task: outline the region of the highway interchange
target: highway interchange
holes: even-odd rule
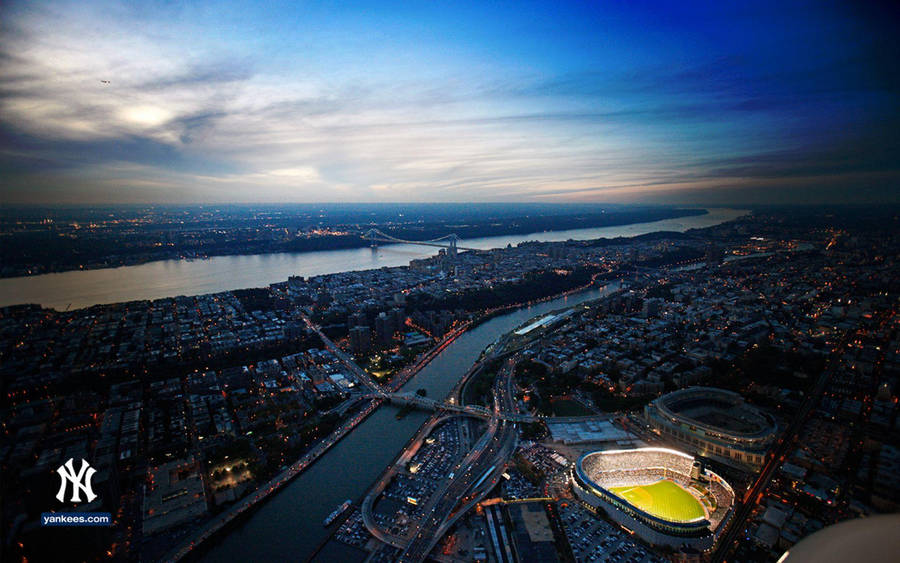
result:
[[[496,379],[493,389],[493,415],[489,420],[487,430],[470,453],[465,457],[451,478],[430,498],[424,521],[418,523],[418,530],[398,560],[405,562],[415,562],[422,561],[453,523],[472,506],[493,488],[515,448],[518,436],[515,423],[500,418],[501,411],[513,412],[515,408],[515,398],[512,381],[516,360],[512,357],[506,363]]]

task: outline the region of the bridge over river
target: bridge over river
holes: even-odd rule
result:
[[[426,410],[457,413],[488,419],[493,416],[511,422],[532,422],[538,420],[537,417],[527,414],[500,411],[496,413],[483,406],[477,405],[463,405],[450,401],[441,401],[411,393],[374,393],[363,395],[363,398],[387,400],[393,404],[404,405],[411,405]]]

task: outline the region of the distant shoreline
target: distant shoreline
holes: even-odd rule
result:
[[[79,260],[71,256],[91,252],[90,239],[79,250],[57,251],[63,257],[54,262],[28,265],[14,262],[14,256],[6,256],[5,267],[0,272],[0,279],[36,277],[40,275],[135,266],[169,260],[191,261],[208,259],[221,256],[243,256],[277,254],[299,254],[323,251],[365,248],[371,244],[362,238],[362,231],[355,232],[343,224],[326,227],[343,231],[339,234],[301,236],[288,240],[258,242],[253,240],[209,245],[209,248],[190,251],[183,249],[162,249],[139,253],[99,255],[93,258],[83,257]],[[703,208],[664,207],[651,209],[643,208],[631,211],[616,210],[610,213],[591,213],[572,215],[506,218],[505,221],[479,219],[474,221],[462,218],[463,224],[444,222],[409,225],[372,224],[365,227],[386,230],[393,236],[409,240],[428,240],[455,232],[462,240],[533,233],[622,226],[709,214],[708,210]],[[15,254],[11,248],[17,245],[14,238],[3,243],[10,246],[3,254]],[[160,237],[159,233],[149,230],[144,235],[149,239]],[[392,246],[388,242],[380,246]]]
[[[259,288],[283,282],[292,276],[313,277],[331,274],[409,265],[412,260],[431,257],[437,252],[435,246],[387,245],[373,250],[367,247],[303,253],[275,253],[240,256],[219,256],[204,260],[161,260],[138,265],[44,274],[34,276],[0,279],[0,307],[31,304],[60,311],[107,304],[211,294],[248,288]],[[708,208],[704,213],[686,217],[608,227],[536,232],[526,234],[467,239],[459,245],[487,250],[530,242],[594,241],[598,245],[619,244],[636,237],[645,238],[668,232],[673,236],[696,229],[703,229],[734,220],[749,213],[746,209]]]

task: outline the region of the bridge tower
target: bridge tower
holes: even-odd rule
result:
[[[370,242],[370,247],[374,249],[378,247],[378,231],[374,229],[370,229],[363,234],[362,238]]]
[[[454,232],[453,234],[449,235],[447,240],[449,245],[448,248],[448,255],[454,258],[457,254],[457,244],[460,239]]]

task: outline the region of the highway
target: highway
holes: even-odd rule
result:
[[[180,545],[164,557],[165,561],[178,561],[184,558],[195,548],[215,534],[247,510],[276,492],[284,485],[305,469],[351,431],[380,405],[382,401],[377,399],[371,401],[364,409],[351,419],[346,421],[323,440],[319,442],[297,461],[285,470],[260,487],[254,492],[212,519]]]
[[[435,427],[449,419],[454,415],[441,416],[435,415],[419,429],[398,457],[384,473],[364,498],[361,504],[361,513],[364,525],[371,534],[379,540],[395,547],[402,549],[408,544],[408,538],[398,537],[387,532],[378,526],[374,518],[374,505],[377,499],[400,469],[410,461],[427,436],[432,432]]]
[[[388,386],[392,392],[396,392],[404,385],[427,364],[435,357],[439,354],[457,338],[468,330],[473,325],[472,321],[466,321],[459,326],[453,329],[442,338],[438,344],[430,349],[418,358],[414,364],[406,368],[395,374]]]
[[[423,561],[441,538],[454,523],[493,488],[517,444],[518,434],[515,424],[500,417],[501,411],[514,412],[515,404],[512,381],[516,360],[511,358],[498,375],[493,391],[494,399],[493,411],[487,430],[473,449],[459,465],[454,478],[447,481],[442,488],[435,492],[426,508],[424,521],[420,522],[413,538],[397,560],[405,562],[416,562]]]

